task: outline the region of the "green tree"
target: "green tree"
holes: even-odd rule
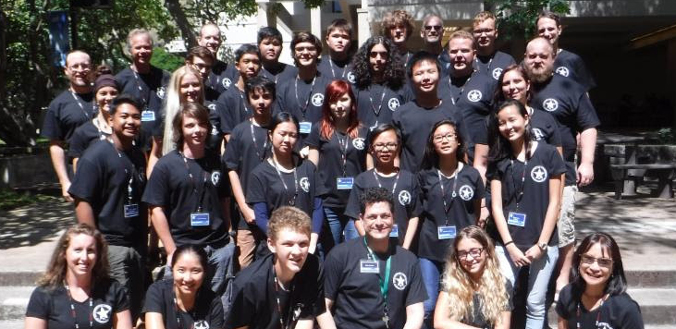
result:
[[[570,13],[570,8],[566,0],[488,0],[484,2],[486,8],[493,11],[497,16],[502,34],[507,36],[507,38],[520,37],[528,39],[535,35],[535,22],[539,13],[545,9],[561,15]]]

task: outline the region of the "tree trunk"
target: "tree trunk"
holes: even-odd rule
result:
[[[180,4],[179,0],[166,0],[165,5],[170,14],[173,18],[182,34],[183,38],[187,43],[188,49],[197,46],[197,39],[192,25],[189,21],[183,9]]]

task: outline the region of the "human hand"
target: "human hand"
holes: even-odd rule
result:
[[[577,183],[581,186],[586,186],[590,184],[593,180],[594,178],[594,172],[593,165],[589,163],[581,163],[577,171]]]

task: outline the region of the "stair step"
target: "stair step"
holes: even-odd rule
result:
[[[19,320],[0,320],[0,328],[7,329],[24,329],[24,320],[23,318]]]
[[[23,320],[28,302],[31,294],[35,287],[24,286],[12,287],[14,286],[4,287],[0,287],[0,320]],[[0,328],[5,328],[4,326],[0,326]]]
[[[35,286],[38,279],[42,276],[42,272],[28,272],[20,271],[18,272],[0,272],[0,287],[7,286]]]
[[[676,270],[625,270],[625,274],[629,286],[638,288],[649,287],[671,287],[676,288]]]

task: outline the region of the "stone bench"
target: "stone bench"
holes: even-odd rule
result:
[[[673,198],[672,180],[676,177],[676,163],[661,163],[639,164],[634,163],[632,164],[610,164],[613,179],[615,184],[615,199],[621,199],[624,186],[624,182],[628,177],[628,171],[636,169],[636,170],[651,171],[652,174],[658,178],[658,185],[657,194],[659,198]]]

